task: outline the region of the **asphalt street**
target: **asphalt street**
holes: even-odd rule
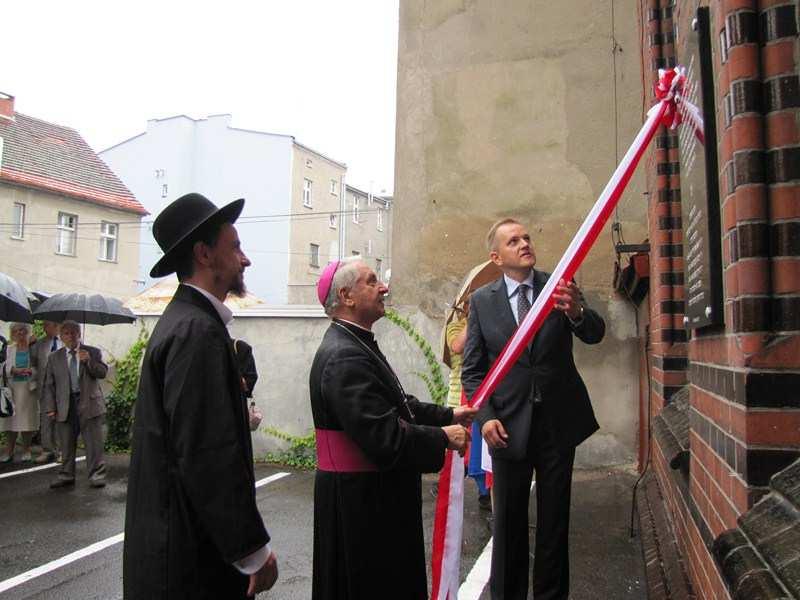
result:
[[[85,467],[79,462],[76,488],[51,491],[48,486],[55,476],[55,468],[2,477],[8,473],[31,467],[17,463],[0,466],[0,599],[7,600],[122,599],[121,566],[127,456],[113,456],[109,460],[108,486],[100,490],[90,488],[85,478]],[[640,542],[627,538],[627,520],[633,475],[621,470],[577,471],[574,480],[571,537],[573,599],[619,598],[646,599]],[[273,540],[272,545],[278,556],[280,577],[274,589],[258,598],[292,600],[310,598],[312,557],[313,472],[294,471],[268,465],[256,465],[256,480],[271,478],[257,489],[258,504]],[[487,513],[478,509],[476,487],[468,480],[465,490],[465,518],[461,581],[469,580],[471,585],[462,587],[462,599],[471,600],[489,598],[487,591],[466,591],[466,587],[480,590],[488,576],[488,552],[483,552],[490,537]],[[426,476],[423,486],[424,514],[428,541],[432,528],[436,476]]]

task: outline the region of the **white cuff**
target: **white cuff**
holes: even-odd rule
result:
[[[246,575],[251,575],[257,572],[265,564],[271,553],[269,544],[267,544],[248,556],[240,560],[233,563],[233,566],[243,574]]]

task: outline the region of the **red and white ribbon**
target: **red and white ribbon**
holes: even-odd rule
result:
[[[661,70],[656,88],[657,103],[647,112],[647,119],[593,207],[523,321],[506,344],[471,400],[471,405],[479,408],[492,394],[537,332],[554,306],[552,296],[560,280],[570,281],[579,268],[620,199],[640,160],[660,125],[675,129],[683,120],[690,121],[699,139],[703,141],[703,124],[700,111],[683,97],[686,75],[682,66],[668,71]],[[448,451],[443,471],[440,476],[434,527],[434,550],[432,556],[432,600],[457,600],[463,518],[463,464],[452,451]]]

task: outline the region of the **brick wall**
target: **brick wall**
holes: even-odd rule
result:
[[[724,598],[729,596],[708,548],[723,531],[736,527],[737,521],[767,490],[768,478],[800,455],[800,119],[800,86],[798,76],[797,0],[703,0],[712,13],[712,42],[715,46],[716,93],[725,319],[725,326],[693,331],[689,336],[683,327],[684,291],[679,152],[675,132],[660,131],[648,159],[649,227],[651,244],[650,331],[650,412],[655,416],[683,384],[691,385],[690,476],[685,483],[668,465],[656,443],[651,450],[652,465],[673,519],[673,525],[698,598]],[[642,0],[643,34],[642,52],[648,98],[652,101],[652,85],[657,78],[657,69],[675,66],[674,19],[685,19],[684,11],[694,11],[696,0]],[[647,422],[643,419],[639,439],[646,440]],[[646,415],[647,396],[643,394],[642,405]]]

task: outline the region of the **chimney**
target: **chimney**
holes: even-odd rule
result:
[[[3,92],[0,92],[0,118],[6,118],[4,119],[14,120],[14,96],[12,96]]]

